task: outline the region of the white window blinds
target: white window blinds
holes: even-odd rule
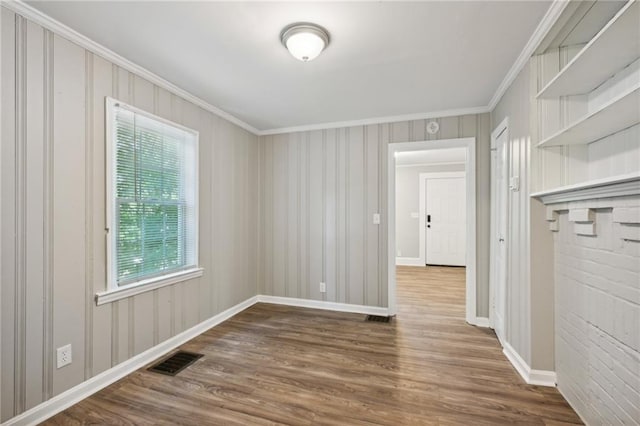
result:
[[[140,112],[114,100],[111,104],[112,164],[112,257],[111,268],[112,280],[116,286],[131,285],[148,279],[197,267],[197,133]]]

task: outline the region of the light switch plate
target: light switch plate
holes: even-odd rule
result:
[[[373,213],[373,224],[375,225],[379,225],[380,223],[380,215],[379,213],[375,213],[374,215]]]

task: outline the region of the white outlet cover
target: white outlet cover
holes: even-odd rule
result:
[[[325,293],[326,291],[326,283],[322,282],[320,282],[320,291],[321,293]]]
[[[72,348],[70,344],[57,348],[57,368],[61,368],[67,365],[72,363]]]
[[[379,225],[380,223],[380,215],[379,213],[375,213],[374,215],[373,213],[373,224],[375,225]]]

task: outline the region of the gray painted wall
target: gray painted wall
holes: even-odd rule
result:
[[[267,136],[261,138],[261,227],[260,241],[261,249],[259,290],[262,294],[376,306],[387,306],[387,243],[386,239],[387,157],[388,143],[466,137],[477,137],[477,250],[478,316],[488,316],[489,240],[490,140],[490,114],[437,118],[441,130],[433,136],[425,132],[426,120],[420,120]],[[372,225],[373,213],[381,213],[381,225]],[[324,295],[318,291],[320,281],[326,282],[327,291]]]
[[[546,224],[544,207],[539,201],[530,199],[531,151],[531,83],[530,66],[526,65],[522,70],[491,113],[492,130],[507,116],[509,120],[509,160],[510,176],[518,176],[520,180],[520,190],[516,192],[509,191],[508,213],[509,233],[508,238],[507,313],[506,340],[533,369],[554,371],[553,308],[553,270],[548,266],[553,264],[553,241]]]
[[[433,165],[411,166],[396,166],[396,250],[400,252],[397,257],[411,258],[419,258],[419,234],[421,231],[419,225],[419,218],[412,217],[411,214],[415,212],[419,213],[420,186],[419,177],[420,173],[454,172],[466,170],[464,164],[431,164]]]
[[[259,196],[259,141],[257,137],[46,30],[1,7],[2,115],[0,155],[2,175],[1,186],[2,261],[1,266],[2,322],[1,415],[3,421],[42,402],[208,318],[256,294],[258,251],[258,223],[254,205]],[[203,277],[97,307],[93,301],[94,293],[105,289],[105,175],[104,96],[111,96],[200,131],[200,264],[205,268]],[[69,343],[73,345],[73,363],[61,369],[55,369],[54,349]]]

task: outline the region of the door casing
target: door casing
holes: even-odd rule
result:
[[[476,268],[477,259],[476,242],[476,137],[414,142],[388,143],[387,178],[387,214],[386,231],[382,230],[383,234],[387,239],[387,271],[388,293],[388,313],[393,316],[397,313],[396,290],[396,264],[395,205],[396,201],[395,190],[395,172],[396,168],[395,153],[400,152],[462,147],[466,149],[466,160],[465,164],[466,176],[466,207],[467,211],[466,246],[466,310],[465,318],[468,323],[481,326],[488,326],[489,322],[488,318],[476,318],[477,295]]]

